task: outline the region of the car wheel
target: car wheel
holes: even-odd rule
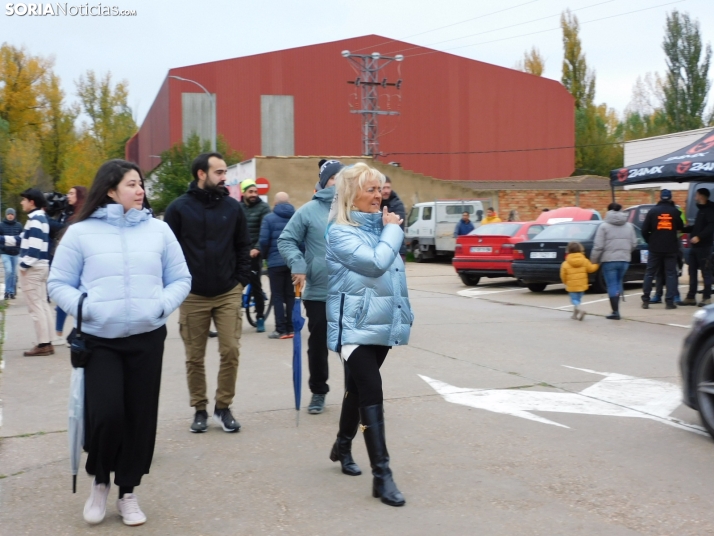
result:
[[[532,292],[542,292],[546,289],[547,285],[546,283],[529,283],[531,284],[527,284],[527,288]]]
[[[465,285],[470,286],[477,286],[480,280],[480,277],[461,273],[459,276],[461,280]]]
[[[593,283],[591,288],[593,292],[598,293],[603,293],[607,292],[607,288],[606,283],[604,277],[603,271],[600,267],[597,272]]]
[[[709,337],[702,346],[696,361],[693,386],[696,390],[696,397],[698,409],[704,426],[712,437],[714,437],[714,337]]]

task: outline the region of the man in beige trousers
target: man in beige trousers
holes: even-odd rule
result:
[[[235,394],[239,361],[242,320],[242,288],[249,282],[251,242],[244,212],[237,201],[229,196],[225,184],[227,165],[219,153],[205,153],[197,157],[192,164],[192,173],[195,180],[190,184],[188,192],[172,202],[166,210],[164,221],[170,226],[182,248],[192,277],[191,292],[180,308],[180,332],[185,345],[187,377],[191,404],[195,409],[194,421],[189,430],[195,434],[207,431],[207,409],[208,402],[205,371],[205,354],[210,325],[212,319],[218,332],[220,361],[213,419],[227,432],[238,432],[241,426],[233,417],[230,407]]]
[[[37,339],[37,345],[30,350],[24,352],[24,356],[48,356],[54,354],[54,349],[51,343],[53,330],[52,313],[48,302],[46,285],[49,273],[49,225],[47,217],[43,209],[46,205],[46,200],[42,192],[36,189],[28,189],[21,193],[21,206],[28,215],[28,219],[21,234],[17,236],[0,236],[0,245],[11,247],[20,247],[19,260],[19,282],[24,294],[31,317],[33,321]]]

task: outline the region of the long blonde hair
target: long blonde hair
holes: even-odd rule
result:
[[[366,182],[370,179],[378,179],[380,183],[380,187],[384,185],[385,181],[385,177],[379,170],[369,167],[367,164],[360,162],[342,169],[336,176],[336,190],[328,219],[329,222],[333,222],[338,224],[355,226],[359,225],[351,218],[351,208],[356,197],[362,190]]]

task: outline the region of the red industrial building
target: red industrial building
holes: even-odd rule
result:
[[[349,112],[360,107],[355,81],[358,74],[341,54],[343,50],[367,54],[377,51],[384,55],[404,54],[404,61],[391,63],[381,74],[391,82],[402,79],[401,90],[391,86],[380,88],[380,108],[400,112],[399,117],[381,116],[379,125],[381,160],[399,162],[402,167],[444,180],[535,180],[569,176],[574,170],[574,98],[556,81],[374,35],[171,69],[138,133],[126,145],[126,156],[147,171],[159,165],[155,156],[197,131],[204,138],[210,125],[210,98],[193,84],[171,78],[175,76],[197,81],[215,95],[217,110],[217,132],[248,159],[256,155],[286,156],[299,155],[362,155],[361,116]],[[560,149],[526,151],[551,147]]]

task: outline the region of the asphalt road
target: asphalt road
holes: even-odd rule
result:
[[[201,436],[188,433],[192,415],[185,386],[183,348],[174,317],[170,319],[162,387],[158,438],[152,471],[136,491],[149,522],[135,529],[122,526],[111,497],[106,522],[90,529],[81,518],[91,479],[81,474],[78,494],[72,495],[67,448],[66,413],[70,366],[66,348],[51,358],[23,358],[21,352],[32,344],[32,326],[21,298],[12,304],[6,315],[5,370],[0,374],[3,423],[0,432],[0,534],[208,534],[425,534],[603,534],[710,534],[714,532],[714,442],[702,432],[697,414],[680,404],[677,356],[694,308],[665,311],[663,306],[640,310],[637,285],[630,287],[620,323],[603,319],[609,310],[605,295],[586,294],[585,307],[590,313],[582,322],[570,320],[567,294],[558,286],[538,295],[516,286],[512,280],[486,280],[480,287],[464,287],[447,264],[409,264],[408,281],[416,318],[411,344],[391,351],[383,368],[387,435],[395,478],[408,501],[404,508],[391,508],[370,497],[368,458],[359,435],[353,453],[366,474],[356,478],[343,475],[327,458],[338,424],[342,377],[338,358],[333,354],[327,412],[316,417],[302,411],[298,428],[292,402],[290,341],[272,341],[245,325],[237,396],[233,408],[244,429],[238,434],[226,434],[214,427]],[[209,341],[209,379],[214,381],[217,364],[217,345]]]

